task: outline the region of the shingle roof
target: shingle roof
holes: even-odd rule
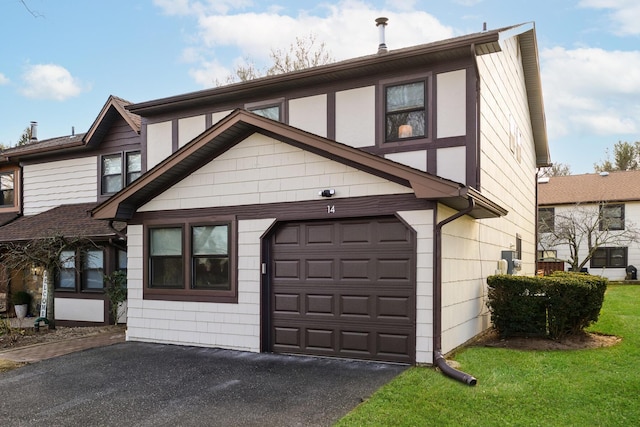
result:
[[[16,212],[6,212],[8,213],[4,213],[0,214],[0,226],[4,225],[10,222],[19,216],[20,215]]]
[[[635,171],[625,171],[611,172],[603,177],[599,174],[588,174],[551,177],[547,183],[538,183],[538,195],[539,205],[554,205],[580,203],[627,201],[640,201],[640,170]]]
[[[14,147],[4,150],[0,153],[0,157],[7,159],[35,155],[40,156],[54,151],[58,153],[62,150],[81,150],[90,145],[95,145],[99,143],[101,139],[109,129],[113,121],[117,117],[122,117],[129,125],[133,131],[139,134],[141,126],[141,117],[124,108],[132,103],[119,97],[111,95],[106,102],[88,132],[71,135],[52,138]]]
[[[116,232],[110,228],[108,221],[92,219],[90,212],[98,203],[83,203],[79,204],[63,205],[36,215],[22,217],[0,228],[0,242],[30,240],[49,236],[80,237],[88,237],[95,238],[117,236]]]

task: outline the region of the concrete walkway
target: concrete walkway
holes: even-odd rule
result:
[[[9,360],[15,362],[25,362],[32,363],[96,347],[102,347],[126,341],[124,331],[120,332],[106,332],[84,337],[71,338],[60,341],[55,341],[44,343],[40,343],[8,350],[0,350],[0,359]]]

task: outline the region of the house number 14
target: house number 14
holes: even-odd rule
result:
[[[335,213],[336,209],[335,210],[335,205],[327,205],[327,213],[331,214]]]

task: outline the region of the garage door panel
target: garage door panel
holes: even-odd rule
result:
[[[276,260],[274,264],[274,274],[275,278],[280,279],[300,279],[300,260],[290,260],[282,259],[280,260]]]
[[[305,263],[306,271],[305,277],[308,279],[332,279],[335,275],[335,260],[331,259],[307,259]]]
[[[396,218],[369,219],[288,223],[280,226],[275,233],[280,239],[272,239],[271,256],[273,260],[271,302],[271,347],[273,351],[412,363],[415,352],[415,247],[412,233]]]
[[[306,314],[333,315],[335,308],[335,299],[334,295],[319,295],[314,294],[306,296]]]
[[[306,245],[309,247],[313,247],[316,245],[323,247],[334,244],[334,238],[335,236],[333,226],[330,224],[307,224],[306,227]]]
[[[274,311],[277,313],[290,313],[301,314],[300,295],[298,294],[276,294],[274,300]]]

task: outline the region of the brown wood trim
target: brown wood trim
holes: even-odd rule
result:
[[[203,216],[201,211],[199,215],[191,216],[176,216],[170,217],[162,215],[155,217],[147,217],[143,221],[143,299],[150,300],[189,301],[199,302],[238,303],[238,230],[236,217],[232,215],[223,215]],[[191,277],[191,252],[190,227],[200,225],[211,224],[213,223],[228,223],[230,228],[230,249],[229,258],[230,262],[229,269],[231,289],[227,291],[200,289],[190,289]],[[183,266],[184,264],[183,278],[184,288],[167,289],[149,288],[149,230],[158,227],[182,227]]]
[[[237,220],[273,218],[279,221],[357,217],[388,215],[393,215],[398,211],[411,210],[433,209],[435,202],[416,198],[413,194],[358,197],[354,198],[325,198],[310,201],[277,203],[257,205],[246,205],[163,211],[141,212],[136,213],[129,224],[142,224],[157,223],[162,220],[168,225],[172,222],[177,223],[182,219],[188,219],[201,217],[214,218],[226,215],[234,215]],[[327,206],[335,206],[335,213],[327,213]]]

